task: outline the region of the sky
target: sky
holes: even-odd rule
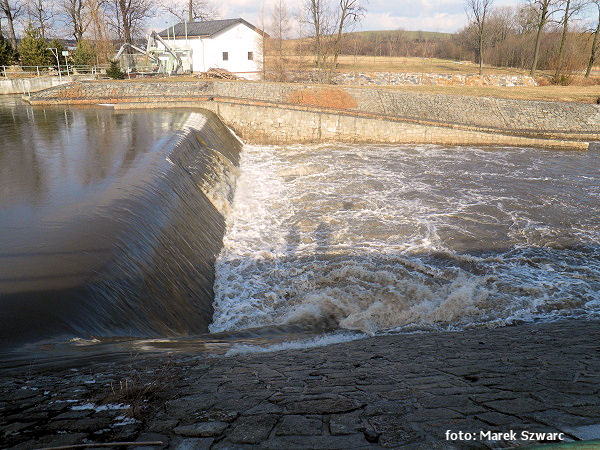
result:
[[[457,32],[465,26],[467,21],[463,0],[370,0],[364,3],[367,12],[357,30],[392,30],[397,29],[448,32]],[[221,18],[228,18],[241,17],[258,26],[260,22],[260,11],[263,4],[267,23],[270,17],[270,13],[274,0],[264,0],[263,2],[255,0],[228,0],[217,3],[213,0],[213,4],[217,5]],[[515,6],[524,2],[519,0],[496,0],[493,6]],[[289,10],[293,11],[299,9],[304,0],[287,0],[286,4]],[[166,21],[172,20],[168,14],[163,14],[156,24],[163,29]],[[297,33],[297,24],[294,23],[292,34]]]

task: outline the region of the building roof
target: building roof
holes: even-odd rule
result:
[[[158,33],[162,38],[173,37],[174,33],[176,38],[182,38],[186,36],[186,26],[187,28],[187,37],[210,37],[230,27],[239,23],[244,24],[258,33],[266,36],[266,34],[262,31],[242,18],[233,18],[235,19],[213,20],[194,22],[181,22]]]

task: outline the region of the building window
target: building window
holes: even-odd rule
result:
[[[248,60],[253,60],[254,58],[253,52],[248,52]]]
[[[222,53],[223,61],[227,61],[228,59],[228,52],[224,52]]]

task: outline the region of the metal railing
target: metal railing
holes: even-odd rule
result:
[[[107,66],[101,65],[61,65],[60,67],[54,66],[16,66],[0,66],[0,74],[5,78],[29,78],[38,77],[57,76],[57,77],[77,75],[81,74],[95,76],[106,73]]]

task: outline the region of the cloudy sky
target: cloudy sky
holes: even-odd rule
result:
[[[397,29],[454,32],[459,30],[465,25],[466,19],[463,0],[370,0],[366,3],[367,13],[360,26],[361,30]],[[259,25],[261,5],[264,4],[265,16],[269,18],[273,0],[227,0],[217,5],[222,18],[242,17],[254,24]],[[299,8],[304,0],[286,0],[287,7],[293,11]],[[520,4],[520,0],[495,0],[495,6],[514,5]],[[172,20],[166,14],[161,17],[161,26],[167,20]]]

